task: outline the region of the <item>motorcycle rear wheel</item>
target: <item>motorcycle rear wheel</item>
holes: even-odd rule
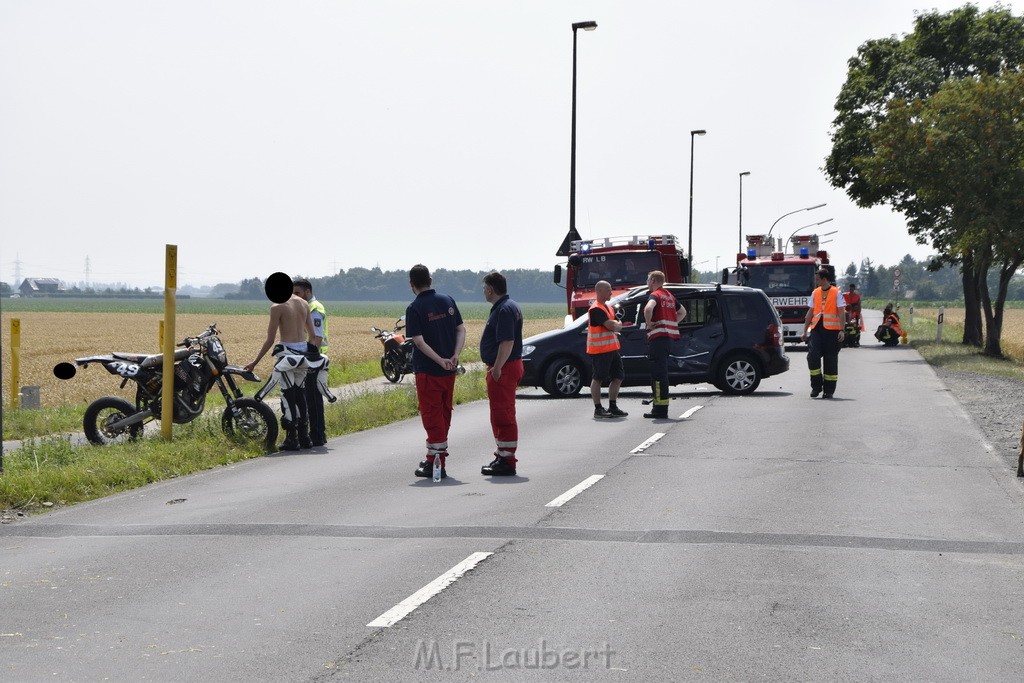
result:
[[[275,449],[279,431],[277,419],[270,407],[263,402],[250,398],[242,398],[233,401],[231,407],[226,407],[222,415],[222,428],[225,434],[231,439],[242,441],[261,442],[266,452],[271,452]]]
[[[84,432],[89,442],[96,445],[106,445],[138,439],[143,434],[143,426],[141,422],[119,430],[113,430],[108,426],[138,412],[135,406],[126,400],[113,396],[106,396],[98,399],[89,405],[84,414],[83,421]]]
[[[380,363],[382,372],[386,378],[392,383],[396,383],[400,381],[403,375],[386,354],[381,359]]]

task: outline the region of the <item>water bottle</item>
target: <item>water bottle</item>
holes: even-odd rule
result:
[[[440,482],[442,478],[442,460],[440,455],[435,455],[433,466],[433,482]]]

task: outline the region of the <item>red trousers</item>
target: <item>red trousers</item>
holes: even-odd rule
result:
[[[503,366],[500,380],[494,381],[489,366],[486,380],[492,429],[496,442],[498,456],[512,458],[514,463],[518,439],[518,431],[515,402],[517,386],[524,373],[523,361],[521,359],[506,362]]]
[[[448,446],[447,442],[453,408],[453,398],[456,375],[435,376],[425,373],[416,373],[415,380],[419,411],[422,423],[427,435],[426,442],[428,459],[433,460],[433,456],[437,454],[446,455]]]

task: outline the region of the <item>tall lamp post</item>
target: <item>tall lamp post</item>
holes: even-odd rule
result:
[[[692,269],[692,264],[694,263],[692,249],[693,221],[693,185],[694,179],[693,175],[694,169],[694,140],[696,135],[705,136],[707,131],[702,129],[700,130],[694,130],[690,131],[691,137],[690,179],[689,190],[689,216],[688,239],[687,256]]]
[[[820,204],[795,210],[782,215],[777,219],[773,223],[768,233],[769,238],[776,224],[784,218],[790,215],[804,211],[808,211],[813,210],[824,207],[827,203]]]
[[[575,199],[576,177],[576,112],[577,68],[577,31],[581,29],[587,31],[592,31],[597,28],[597,24],[594,20],[572,23],[573,43],[572,68],[571,129],[570,194],[570,205],[569,230],[567,235],[556,255],[561,256],[568,255],[571,241],[581,239],[575,225]]]
[[[793,238],[798,233],[804,229],[814,227],[830,222],[835,219],[829,218],[822,221],[803,226],[794,231],[790,236],[786,242],[791,242]],[[820,236],[826,236],[834,234],[839,231],[833,231]]]
[[[743,180],[744,176],[749,176],[751,172],[748,171],[739,173],[739,225],[738,246],[737,251],[742,253],[743,249],[742,218],[742,194]]]

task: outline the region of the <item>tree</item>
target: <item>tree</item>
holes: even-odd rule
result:
[[[946,81],[932,97],[910,101],[895,99],[888,104],[888,115],[871,136],[877,153],[862,162],[865,178],[880,183],[901,183],[913,192],[917,205],[945,215],[932,229],[933,238],[942,241],[948,253],[960,255],[960,262],[979,277],[972,284],[977,288],[985,323],[985,355],[1002,356],[1000,345],[1004,305],[1010,280],[1024,260],[1024,72]],[[993,267],[998,273],[994,302],[987,276]]]
[[[919,197],[916,186],[899,173],[867,173],[882,140],[873,135],[897,107],[888,106],[899,100],[904,108],[932,97],[949,80],[970,80],[1018,71],[1024,64],[1024,20],[998,5],[982,13],[976,6],[967,5],[944,14],[933,11],[916,15],[914,31],[901,39],[894,37],[866,41],[848,63],[848,76],[834,105],[838,115],[833,122],[832,149],[823,169],[833,186],[844,189],[862,207],[887,203],[908,218],[908,232],[922,244],[929,243],[939,252],[938,263],[960,266],[966,313],[963,343],[982,345],[981,321],[982,289],[991,260],[980,243],[960,239],[955,232],[962,217],[954,214],[951,204],[936,196]]]

